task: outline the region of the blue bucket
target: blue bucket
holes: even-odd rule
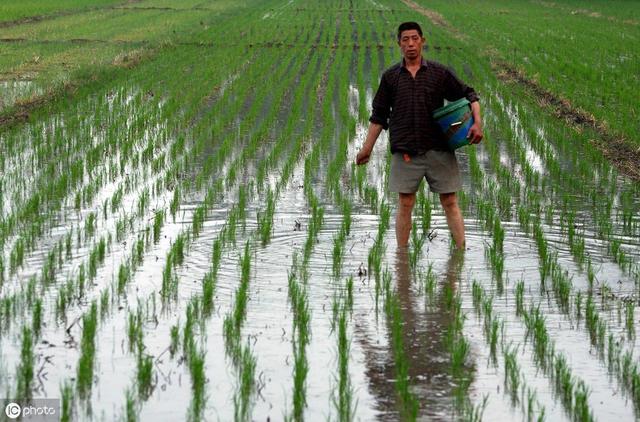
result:
[[[469,102],[465,97],[456,101],[450,103],[434,111],[433,117],[437,122],[445,136],[450,149],[453,150],[469,144],[467,137],[468,132],[474,122]]]

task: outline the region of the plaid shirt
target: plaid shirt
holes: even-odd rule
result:
[[[372,104],[373,108],[370,122],[382,125],[384,129],[389,129],[391,153],[400,152],[412,155],[420,154],[432,149],[447,150],[446,140],[437,123],[433,118],[433,111],[442,106],[445,99],[452,101],[465,97],[471,102],[478,101],[478,97],[474,89],[466,85],[456,77],[452,70],[436,62],[422,59],[422,63],[414,78],[405,66],[403,61],[386,70],[382,76],[379,87]]]

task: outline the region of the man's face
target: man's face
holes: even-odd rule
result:
[[[400,39],[398,43],[400,47],[404,58],[410,60],[415,59],[420,56],[423,46],[425,39],[419,34],[417,30],[414,29],[410,30],[406,30],[401,32]]]

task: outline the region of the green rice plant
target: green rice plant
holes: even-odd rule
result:
[[[85,221],[84,229],[85,237],[85,241],[93,237],[95,233],[96,223],[97,218],[95,212],[90,212]]]
[[[73,410],[74,402],[73,389],[71,384],[67,381],[60,386],[61,405],[60,406],[60,422],[70,422],[73,417]]]
[[[16,372],[17,385],[16,396],[17,397],[28,399],[32,397],[32,384],[34,380],[35,370],[35,363],[33,345],[33,338],[31,329],[26,326],[24,326],[22,330],[22,342],[20,356],[21,360]]]
[[[588,402],[589,391],[583,381],[579,381],[575,387],[573,401],[574,399],[573,411],[573,415],[574,419],[582,421],[593,421],[594,417],[589,407]]]
[[[213,310],[214,303],[213,303],[216,286],[216,278],[213,272],[209,271],[204,277],[202,282],[203,286],[202,299],[203,311],[205,315],[210,315]]]
[[[117,291],[118,295],[123,295],[125,291],[126,286],[131,278],[131,271],[129,263],[121,263],[118,271],[117,284]]]
[[[504,255],[495,245],[491,245],[486,247],[485,251],[485,255],[489,258],[491,265],[493,274],[496,280],[501,280],[504,272]]]
[[[575,382],[564,356],[561,355],[556,357],[554,364],[554,376],[556,388],[560,394],[561,399],[566,408],[571,409],[572,405]]]
[[[472,285],[472,298],[473,304],[479,317],[483,311],[481,305],[483,302],[484,294],[484,290],[481,285],[477,280],[473,280]]]
[[[138,421],[138,408],[136,398],[134,393],[128,387],[125,392],[125,412],[124,419],[128,422],[134,422]]]
[[[334,278],[339,278],[340,276],[343,256],[344,254],[344,246],[345,236],[341,230],[333,239],[332,260],[332,273]]]
[[[173,191],[173,195],[171,200],[170,203],[169,209],[173,220],[175,222],[176,215],[179,207],[181,198],[180,197],[180,191],[179,187],[176,187]]]
[[[100,320],[103,321],[108,317],[111,311],[110,291],[108,290],[103,290],[101,294],[100,295]]]
[[[142,344],[143,338],[144,333],[143,328],[142,314],[140,309],[135,313],[130,311],[128,315],[128,319],[127,330],[129,351],[132,353],[139,349]]]
[[[248,420],[250,415],[251,407],[251,396],[255,388],[255,378],[256,360],[248,346],[243,348],[241,353],[240,366],[240,372],[238,389],[234,398],[234,418],[241,421]]]
[[[418,260],[421,255],[422,248],[424,244],[425,238],[424,236],[418,236],[417,224],[413,221],[413,227],[411,233],[411,248],[409,248],[409,264],[413,271],[415,271],[417,264]]]
[[[521,280],[517,282],[515,292],[516,290],[516,315],[520,317],[523,313],[525,309],[524,308],[524,282],[525,281]]]
[[[455,337],[451,346],[451,363],[452,371],[455,376],[460,376],[467,360],[470,349],[470,345],[468,341],[462,336],[455,336]]]
[[[437,277],[433,269],[433,264],[431,261],[427,267],[426,273],[424,277],[424,286],[426,297],[430,300],[432,300],[436,289]]]
[[[527,332],[527,337],[531,335],[533,336],[534,349],[536,362],[545,368],[548,362],[550,356],[553,356],[549,335],[546,327],[545,318],[539,308],[539,305],[535,307],[532,304],[529,311],[524,313],[523,316]]]
[[[40,337],[41,330],[43,323],[43,304],[41,298],[37,298],[35,301],[32,312],[32,330],[34,338],[36,339]]]
[[[80,348],[80,358],[78,362],[76,383],[77,381],[77,387],[81,397],[85,397],[91,387],[93,380],[93,376],[95,352],[95,337],[97,326],[97,304],[93,302],[89,311],[82,319],[83,323],[82,330],[82,336]]]
[[[273,217],[275,209],[275,196],[273,191],[269,190],[267,193],[267,199],[265,213],[257,212],[258,230],[260,234],[260,238],[263,246],[267,245],[271,237],[273,229]]]
[[[139,345],[140,349],[138,351],[136,377],[139,397],[145,400],[152,394],[154,388],[153,379],[153,357],[149,355],[145,355],[142,350],[143,345]]]
[[[632,338],[635,333],[634,322],[634,318],[635,304],[633,301],[626,301],[625,304],[625,326],[627,330],[628,335]]]
[[[156,244],[160,241],[161,231],[164,224],[165,216],[165,210],[161,210],[154,213],[153,232],[153,243]]]
[[[355,410],[353,400],[353,392],[350,375],[348,370],[349,360],[349,351],[350,347],[347,332],[347,311],[345,305],[338,304],[339,309],[338,316],[338,374],[337,378],[338,384],[338,389],[334,401],[339,421],[345,421],[352,420]]]
[[[428,235],[431,227],[432,211],[432,206],[430,201],[427,195],[421,190],[418,196],[418,200],[417,202],[421,225],[423,238]]]
[[[510,397],[513,403],[517,403],[519,399],[519,388],[521,384],[521,372],[517,360],[518,347],[512,348],[509,344],[504,351],[505,381],[504,380],[505,389],[509,391]]]
[[[179,324],[171,326],[170,331],[170,344],[169,348],[170,356],[173,358],[178,349],[180,344],[180,340],[179,336],[180,330]]]
[[[491,321],[490,336],[490,355],[495,362],[496,357],[498,338],[498,333],[501,325],[497,318],[495,318]],[[504,321],[501,326],[504,327]]]

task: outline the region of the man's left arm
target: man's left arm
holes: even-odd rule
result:
[[[482,123],[480,110],[480,106],[479,101],[475,101],[471,103],[472,117],[473,115],[474,123],[471,127],[466,138],[470,140],[470,144],[476,144],[480,143],[483,137]]]
[[[445,93],[445,98],[450,101],[454,101],[460,98],[465,97],[470,102],[474,123],[471,127],[467,135],[467,137],[472,145],[480,143],[483,137],[482,122],[480,108],[479,97],[473,88],[467,85],[456,76],[455,72],[451,69],[447,68],[444,81]]]

